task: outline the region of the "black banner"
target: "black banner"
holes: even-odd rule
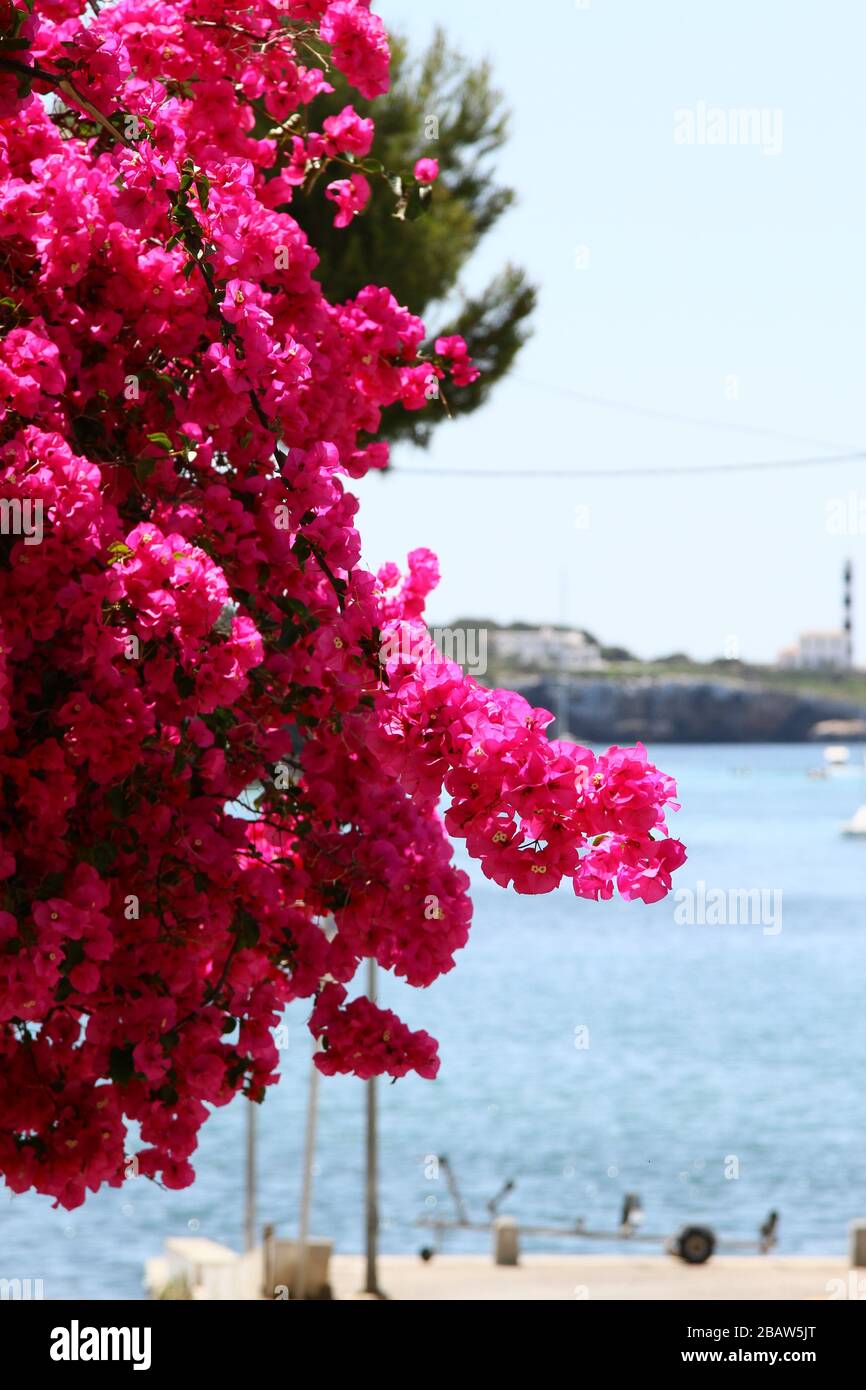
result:
[[[453,1374],[458,1346],[462,1365],[473,1346],[492,1362],[520,1348],[523,1356],[544,1337],[544,1356],[572,1357],[576,1377],[593,1366],[615,1374],[624,1370],[667,1371],[672,1368],[805,1366],[824,1373],[858,1364],[865,1326],[863,1302],[792,1301],[757,1303],[586,1301],[571,1304],[561,1322],[555,1311],[549,1333],[539,1329],[534,1316],[525,1331],[513,1323],[512,1337],[504,1338],[497,1321],[483,1316],[477,1329],[445,1334],[442,1323],[420,1327],[387,1308],[350,1325],[353,1331],[382,1331],[392,1338],[405,1328],[417,1343],[425,1375],[437,1361]],[[235,1371],[249,1378],[286,1372],[322,1354],[322,1371],[328,1374],[327,1342],[320,1341],[329,1317],[343,1318],[333,1303],[320,1303],[305,1313],[298,1303],[150,1302],[33,1302],[0,1301],[0,1332],[23,1364],[52,1383],[87,1382],[105,1373],[138,1375],[217,1374],[220,1385]],[[400,1353],[401,1381],[412,1373],[405,1348]],[[377,1368],[387,1353],[381,1343],[371,1355]],[[311,1332],[314,1341],[299,1341]]]

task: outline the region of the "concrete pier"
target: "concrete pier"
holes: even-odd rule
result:
[[[436,1255],[427,1263],[415,1255],[382,1255],[379,1259],[379,1284],[388,1298],[397,1301],[576,1301],[633,1300],[866,1301],[866,1268],[853,1266],[843,1257],[785,1256],[715,1256],[705,1264],[692,1267],[670,1256],[521,1254],[519,1264],[510,1262],[514,1231],[505,1222],[498,1232],[499,1248],[486,1255]],[[178,1238],[167,1241],[164,1255],[147,1261],[145,1284],[151,1297],[235,1300],[288,1299],[296,1245],[289,1240],[240,1254],[203,1238]],[[327,1280],[327,1293],[335,1299],[353,1301],[364,1297],[365,1272],[363,1255],[331,1254],[331,1241],[311,1239],[307,1267],[315,1285],[307,1296],[321,1298]]]
[[[859,1298],[866,1300],[866,1270],[852,1270],[844,1257],[717,1256],[702,1266],[689,1266],[668,1256],[541,1255],[523,1254],[519,1266],[495,1265],[489,1255],[441,1255],[426,1263],[413,1256],[380,1256],[380,1281],[383,1289],[393,1300],[422,1301],[731,1300],[786,1300],[799,1301]],[[331,1259],[331,1281],[335,1299],[354,1299],[363,1282],[363,1257],[337,1254]]]

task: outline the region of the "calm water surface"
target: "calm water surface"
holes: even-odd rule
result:
[[[842,838],[838,828],[866,798],[866,778],[856,751],[850,768],[821,781],[806,776],[821,760],[821,750],[800,746],[653,747],[654,759],[678,777],[684,808],[672,822],[690,850],[678,887],[781,890],[782,930],[772,935],[760,925],[680,925],[671,900],[654,906],[580,903],[568,889],[537,899],[509,896],[473,872],[476,911],[472,937],[455,971],[424,992],[380,976],[382,1001],[441,1039],[442,1070],[434,1083],[411,1078],[381,1087],[383,1249],[411,1253],[424,1241],[414,1218],[450,1209],[444,1180],[425,1175],[425,1156],[447,1153],[475,1216],[506,1177],[518,1183],[504,1210],[532,1222],[615,1224],[624,1190],[642,1195],[648,1228],[666,1233],[692,1217],[709,1221],[721,1235],[750,1236],[771,1206],[781,1210],[780,1253],[843,1253],[848,1220],[866,1211],[866,841]],[[215,1112],[202,1132],[195,1186],[181,1194],[162,1191],[141,1179],[96,1195],[75,1213],[52,1210],[49,1198],[0,1194],[0,1277],[44,1278],[46,1297],[140,1297],[142,1262],[171,1234],[200,1233],[239,1247],[241,1239],[245,1102]],[[339,1251],[357,1251],[362,1241],[363,1085],[352,1078],[322,1080],[313,1231],[333,1238]],[[260,1216],[290,1235],[296,1220],[309,1056],[305,1005],[290,1010],[283,1077],[260,1110]],[[486,1234],[450,1236],[449,1250],[487,1250]],[[551,1248],[564,1251],[587,1248],[565,1239]]]

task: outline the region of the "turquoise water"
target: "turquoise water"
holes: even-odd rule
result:
[[[757,924],[679,925],[673,904],[585,904],[567,890],[535,900],[508,895],[474,874],[476,914],[472,937],[455,971],[424,993],[380,977],[382,1000],[441,1039],[442,1069],[436,1083],[412,1079],[381,1087],[383,1249],[410,1252],[427,1238],[411,1224],[418,1215],[449,1211],[445,1182],[425,1175],[425,1156],[447,1153],[475,1216],[507,1176],[518,1184],[504,1209],[531,1222],[616,1224],[623,1191],[636,1190],[644,1201],[647,1229],[665,1233],[691,1218],[706,1220],[723,1236],[751,1236],[772,1206],[781,1211],[780,1253],[843,1253],[848,1220],[866,1214],[866,841],[842,838],[838,828],[866,798],[861,762],[822,781],[808,778],[821,752],[804,746],[655,747],[655,760],[678,777],[684,808],[672,821],[690,850],[677,886],[727,890],[781,889],[781,932]],[[215,1113],[203,1131],[194,1188],[175,1194],[134,1179],[121,1191],[99,1193],[73,1214],[52,1210],[48,1198],[0,1195],[0,1277],[44,1278],[46,1297],[139,1297],[142,1265],[169,1234],[200,1233],[239,1247],[242,1221],[244,1101]],[[358,1251],[362,1240],[363,1085],[352,1078],[322,1079],[313,1233],[332,1237],[340,1251]],[[284,1077],[260,1111],[260,1216],[289,1235],[296,1221],[309,1051],[303,1006],[290,1012]],[[463,1233],[448,1239],[449,1250],[487,1250],[488,1235]],[[551,1247],[563,1251],[587,1248],[572,1239]]]

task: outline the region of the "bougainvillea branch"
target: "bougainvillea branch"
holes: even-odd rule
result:
[[[327,176],[337,224],[347,229],[374,195],[392,198],[396,222],[428,210],[439,169],[429,158],[394,173],[369,160],[373,124],[348,108],[312,132],[307,114],[334,64],[367,99],[387,89],[388,39],[366,0],[125,0],[88,10],[78,0],[0,1],[0,1036],[0,1170],[12,1191],[39,1190],[67,1208],[134,1171],[174,1188],[190,1184],[198,1131],[208,1110],[242,1092],[259,1101],[278,1075],[274,1029],[291,999],[309,998],[322,1071],[436,1075],[436,1042],[347,988],[366,957],[423,988],[452,967],[471,923],[467,876],[454,867],[446,827],[497,884],[542,893],[569,879],[579,897],[660,899],[685,853],[664,827],[676,788],[638,749],[593,753],[546,737],[551,716],[511,692],[486,690],[424,642],[423,605],[439,574],[429,551],[410,554],[408,569],[364,570],[349,480],[388,464],[378,430],[384,408],[442,409],[443,382],[469,383],[477,373],[460,338],[441,338],[423,360],[424,325],[380,286],[330,305],[315,278],[316,256],[291,213],[312,179]]]

